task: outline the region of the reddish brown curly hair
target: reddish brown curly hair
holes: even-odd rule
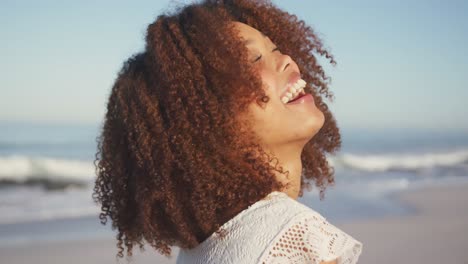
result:
[[[268,36],[281,50],[295,60],[307,84],[305,91],[313,94],[317,107],[324,113],[325,122],[319,132],[305,146],[301,156],[303,168],[299,197],[303,195],[303,188],[310,190],[310,179],[320,188],[320,198],[322,200],[326,186],[334,184],[334,169],[327,162],[326,153],[334,153],[341,145],[340,133],[333,116],[322,99],[321,94],[333,101],[333,94],[328,91],[329,79],[313,53],[323,56],[334,66],[334,58],[323,46],[313,29],[295,16],[281,10],[268,1],[228,0],[207,0],[177,8],[173,14],[161,14],[147,29],[145,49],[127,59],[118,75],[109,96],[107,110],[101,132],[97,139],[98,145],[95,162],[97,176],[93,196],[95,202],[101,204],[100,220],[104,225],[110,217],[113,229],[117,229],[117,256],[123,258],[124,245],[130,258],[135,243],[142,249],[144,240],[166,257],[171,255],[171,246],[194,248],[214,232],[221,232],[221,226],[238,213],[275,190],[280,190],[286,186],[275,180],[274,171],[286,174],[276,158],[263,150],[258,144],[259,140],[245,124],[241,124],[235,117],[251,103],[266,104],[269,99],[264,92],[261,80],[249,62],[247,49],[237,36],[230,21],[238,21],[250,25]]]

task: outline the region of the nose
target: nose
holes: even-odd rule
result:
[[[278,65],[279,68],[277,70],[278,72],[282,72],[286,70],[290,65],[292,63],[292,59],[289,55],[285,54],[281,54],[281,56],[279,60]]]

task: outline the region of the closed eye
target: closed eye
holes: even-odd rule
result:
[[[261,55],[257,57],[254,61],[255,62],[261,59],[262,55]],[[272,50],[272,52],[277,51],[279,51],[279,49],[280,48],[276,47]]]
[[[258,55],[257,59],[256,57],[254,61],[255,62],[259,61],[262,57],[262,55]]]

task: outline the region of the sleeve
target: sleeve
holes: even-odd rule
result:
[[[328,222],[325,218],[318,213],[294,217],[277,235],[262,254],[258,263],[279,263],[302,264],[309,263],[318,264],[323,261],[328,262],[336,259],[338,264],[356,264],[362,251],[363,244]]]

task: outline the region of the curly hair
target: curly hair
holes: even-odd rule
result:
[[[93,195],[94,201],[101,204],[100,220],[104,226],[110,217],[113,230],[117,229],[117,256],[122,259],[125,245],[128,258],[132,256],[132,249],[137,243],[143,251],[145,241],[162,254],[170,258],[171,246],[194,248],[214,232],[223,234],[222,225],[238,213],[275,190],[280,190],[286,186],[275,179],[274,171],[288,175],[278,163],[278,159],[259,146],[259,136],[253,134],[248,125],[234,118],[254,102],[261,106],[268,103],[261,79],[249,62],[247,49],[238,37],[230,21],[238,21],[250,25],[268,36],[285,54],[289,54],[296,62],[307,84],[305,91],[313,95],[317,106],[324,114],[325,121],[321,129],[305,146],[301,155],[302,168],[300,197],[304,189],[311,190],[310,180],[319,188],[322,201],[326,186],[334,184],[334,168],[327,162],[326,153],[334,153],[341,145],[340,134],[335,119],[320,95],[333,101],[333,95],[328,89],[330,79],[325,73],[314,54],[322,55],[334,66],[335,61],[313,29],[295,16],[281,10],[268,1],[228,0],[207,0],[177,8],[173,13],[160,14],[147,28],[145,48],[125,61],[111,89],[103,124],[97,140],[97,151],[94,163],[97,175]]]

